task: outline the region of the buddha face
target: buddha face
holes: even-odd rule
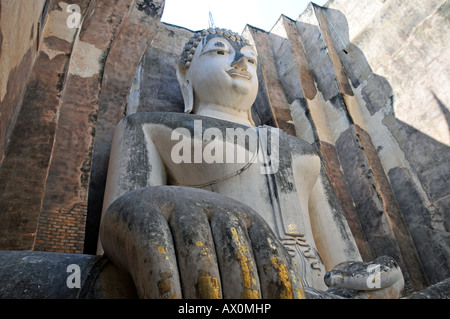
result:
[[[219,105],[243,111],[249,111],[255,100],[258,90],[257,67],[257,54],[253,46],[243,41],[234,41],[222,35],[216,34],[210,34],[202,39],[192,54],[192,58],[188,67],[185,71],[184,80],[185,85],[190,86],[193,91],[193,102],[192,106],[195,110],[198,105]]]

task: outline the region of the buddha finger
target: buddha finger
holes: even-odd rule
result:
[[[120,197],[110,205],[103,215],[101,224],[100,233],[104,252],[113,263],[127,271],[133,279],[140,298],[160,299],[181,298],[181,289],[174,246],[169,226],[165,217],[157,205],[158,201],[154,196],[150,188],[142,188]]]
[[[183,297],[190,299],[194,298],[207,299],[220,299],[222,295],[219,268],[216,256],[212,234],[207,217],[200,207],[192,203],[186,201],[184,205],[180,205],[172,212],[169,223],[171,227],[177,254],[177,258],[183,290]]]
[[[293,266],[288,252],[278,240],[266,224],[257,219],[251,224],[248,230],[258,270],[262,295],[266,299],[300,299],[305,297],[304,290],[299,276],[296,272]]]
[[[220,247],[217,252],[217,256],[219,263],[221,273],[224,279],[222,282],[222,289],[224,298],[260,299],[261,296],[258,273],[252,251],[252,247],[246,229],[244,221],[236,215],[227,210],[216,207],[214,212],[211,217],[211,227],[216,247]]]

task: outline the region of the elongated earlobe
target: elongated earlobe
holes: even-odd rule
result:
[[[184,105],[185,107],[184,109],[185,113],[191,113],[193,109],[194,101],[194,96],[193,87],[189,80],[186,79],[186,69],[183,63],[179,63],[176,71],[177,79],[179,83],[182,93],[184,101]]]

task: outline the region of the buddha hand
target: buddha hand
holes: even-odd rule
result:
[[[393,258],[387,256],[383,256],[377,258],[371,262],[345,262],[336,266],[325,275],[324,279],[327,286],[332,288],[328,291],[345,297],[358,299],[377,298],[381,299],[388,298],[400,298],[404,285],[404,280],[401,269],[397,263]]]
[[[304,298],[304,290],[288,253],[262,218],[249,207],[228,197],[200,189],[174,186],[155,186],[138,189],[121,196],[108,207],[102,218],[100,233],[102,245],[106,255],[113,263],[129,272],[141,298]]]

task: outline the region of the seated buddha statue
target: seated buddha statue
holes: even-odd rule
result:
[[[140,297],[151,298],[303,298],[305,287],[323,291],[332,286],[363,291],[373,273],[364,269],[356,280],[346,270],[355,265],[364,265],[348,225],[318,155],[310,144],[277,128],[264,125],[256,127],[250,111],[258,92],[258,54],[254,46],[237,33],[222,29],[209,29],[196,33],[186,44],[177,68],[177,76],[184,99],[185,113],[153,112],[132,114],[122,119],[115,131],[110,158],[100,232],[100,249],[113,263],[127,271],[133,279]],[[401,271],[395,266],[382,269],[390,280],[374,289],[387,289],[396,283],[394,295],[403,289]],[[336,264],[340,266],[326,275]]]

